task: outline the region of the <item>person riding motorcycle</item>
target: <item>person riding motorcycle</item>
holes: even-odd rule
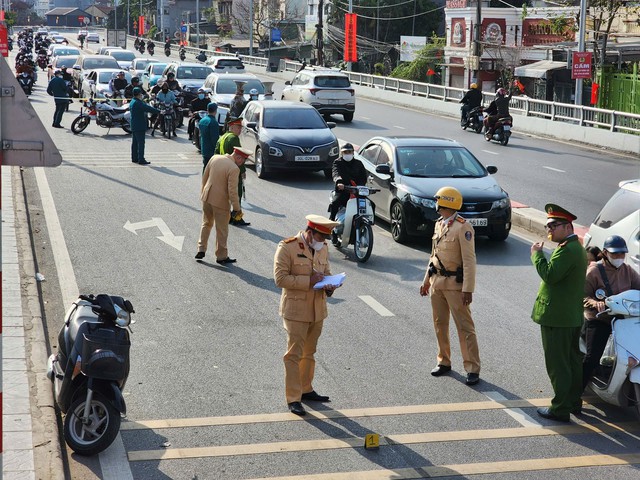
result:
[[[482,103],[482,93],[476,83],[472,83],[470,86],[470,90],[466,92],[466,93],[460,101],[459,103],[463,104],[461,111],[461,120],[466,122],[468,114],[472,109],[479,107]]]
[[[149,54],[153,55],[153,54],[155,47],[155,43],[151,40],[149,40],[147,44],[147,50]]]
[[[144,100],[147,100],[149,97],[148,93],[143,90],[141,86],[139,77],[135,76],[136,77],[132,77],[130,85],[129,83],[124,90],[124,94],[125,98],[129,100],[133,98],[133,88],[139,87]]]
[[[636,290],[640,289],[640,275],[630,266],[624,263],[625,256],[628,252],[627,244],[623,238],[617,235],[612,235],[605,240],[602,253],[603,258],[589,267],[586,274],[584,305],[584,320],[583,333],[586,345],[586,354],[583,360],[583,389],[587,386],[595,369],[599,363],[612,330],[611,325],[612,316],[606,314],[597,315],[605,310],[606,306],[603,300],[596,297],[596,291],[600,289],[604,290],[607,296],[615,295],[630,289]]]
[[[250,90],[249,95],[249,101],[254,101],[259,99],[259,93],[257,89],[254,88]]]
[[[170,90],[167,82],[163,82],[161,87],[161,91],[156,95],[156,99],[160,104],[172,104],[175,110],[179,103],[174,92],[175,91]],[[161,122],[161,116],[159,115],[156,121],[156,125],[159,121],[162,129],[164,129],[163,122]]]
[[[207,57],[204,51],[202,49],[196,58],[197,60],[201,62],[205,62],[207,58]]]
[[[499,88],[496,93],[496,97],[485,110],[488,115],[485,120],[485,136],[489,138],[493,136],[495,124],[499,118],[511,117],[509,110],[509,104],[512,97],[512,91],[507,97],[505,88]]]
[[[367,172],[362,162],[354,158],[354,146],[350,143],[345,143],[341,149],[341,156],[334,161],[332,169],[332,177],[335,185],[335,189],[332,195],[332,200],[328,209],[330,213],[330,219],[335,220],[338,212],[341,208],[346,207],[348,201],[350,197],[350,193],[344,190],[344,185],[352,185],[352,181],[357,185],[365,185],[367,180]]]
[[[117,74],[113,75],[109,83],[109,89],[114,96],[119,94],[120,90],[124,90],[127,86],[127,82],[124,71],[119,71]]]
[[[195,123],[198,118],[198,111],[206,111],[208,105],[210,101],[205,90],[201,87],[198,91],[197,97],[191,101],[189,105],[190,115],[187,131],[189,140],[193,139],[193,135],[195,127]]]

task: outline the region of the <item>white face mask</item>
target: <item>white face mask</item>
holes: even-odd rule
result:
[[[320,242],[313,240],[310,245],[310,247],[316,251],[320,251],[324,246],[325,243],[324,242]]]
[[[613,267],[617,269],[621,267],[622,266],[624,262],[624,258],[615,259],[611,258],[607,258],[609,262]]]
[[[345,154],[341,157],[346,161],[349,162],[353,159],[354,155],[352,154]]]
[[[203,94],[198,94],[198,98],[200,99],[204,99],[205,97],[205,95]]]

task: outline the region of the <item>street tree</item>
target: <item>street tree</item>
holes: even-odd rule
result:
[[[390,75],[391,77],[400,78],[413,81],[431,83],[440,83],[441,69],[440,65],[443,60],[444,48],[446,44],[446,39],[434,35],[429,39],[428,44],[417,52],[415,60],[408,62],[404,62],[395,68]]]

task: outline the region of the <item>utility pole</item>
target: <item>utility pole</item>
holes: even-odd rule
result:
[[[200,15],[199,0],[196,0],[196,35],[197,47],[199,50],[200,46],[200,30],[199,26],[200,22]]]
[[[578,52],[584,52],[585,48],[586,22],[586,14],[587,4],[586,0],[581,0],[580,5],[580,20],[579,31]],[[575,105],[580,106],[582,105],[583,83],[583,79],[581,78],[576,79],[574,101]],[[606,55],[606,52],[603,52],[603,55]]]
[[[323,0],[319,0],[318,7],[318,24],[316,25],[317,45],[317,65],[322,66],[324,65],[323,52]]]
[[[117,9],[118,7],[117,0],[115,0],[114,3],[115,8],[114,11],[114,29],[117,30],[117,13],[118,15]],[[117,32],[116,35],[117,37]]]
[[[253,1],[251,0],[249,2],[249,56],[253,56],[253,43],[254,23],[254,18]]]
[[[481,21],[482,17],[481,8],[481,0],[475,0],[477,1],[475,33],[474,50],[475,63],[473,66],[475,83],[477,83],[479,79],[480,64],[481,48]]]

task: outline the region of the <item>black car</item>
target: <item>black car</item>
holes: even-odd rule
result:
[[[485,235],[495,240],[504,240],[508,237],[511,226],[511,204],[509,196],[490,175],[497,172],[497,166],[484,167],[464,146],[452,140],[440,138],[396,136],[392,137],[374,137],[363,144],[356,156],[363,163],[369,174],[368,186],[381,189],[369,197],[375,205],[375,214],[390,223],[392,236],[397,243],[407,240],[408,236],[429,235],[433,233],[435,221],[439,218],[436,208],[435,194],[442,186],[452,186],[459,190],[463,197],[463,205],[460,212],[474,227],[477,235]],[[390,172],[386,175],[387,165]]]
[[[339,155],[338,141],[331,129],[335,127],[335,122],[326,122],[316,109],[303,103],[283,101],[250,101],[242,113],[242,130],[240,136],[242,146],[254,151],[253,158],[258,178],[266,178],[271,172],[291,170],[323,171],[327,178],[331,178],[331,169],[334,161]]]

